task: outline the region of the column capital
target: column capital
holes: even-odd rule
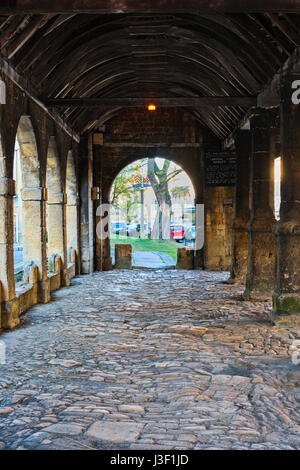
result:
[[[47,201],[47,188],[41,187],[37,187],[39,188],[22,188],[21,193],[21,197],[23,201]]]
[[[49,191],[48,200],[48,204],[51,205],[62,205],[67,204],[67,194],[62,192],[63,193],[50,193]]]

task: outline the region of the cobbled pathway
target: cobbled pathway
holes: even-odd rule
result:
[[[273,327],[269,320],[271,307],[269,303],[252,303],[239,300],[244,288],[224,283],[229,274],[200,271],[164,271],[135,270],[98,273],[73,279],[72,286],[53,293],[53,303],[34,307],[22,317],[22,326],[16,330],[0,334],[0,340],[6,344],[6,364],[0,365],[0,449],[263,449],[300,449],[300,368],[291,357],[295,340],[300,339],[299,327]]]

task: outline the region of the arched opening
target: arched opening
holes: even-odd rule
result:
[[[111,206],[111,226],[112,256],[114,260],[114,248],[116,244],[131,244],[133,253],[133,267],[160,268],[172,267],[176,265],[178,247],[185,247],[194,248],[196,238],[195,217],[195,193],[192,182],[186,172],[173,161],[160,157],[154,158],[143,158],[127,165],[116,177],[113,183],[110,196]]]
[[[67,154],[66,177],[66,192],[67,196],[66,217],[66,223],[68,259],[69,263],[73,261],[74,251],[75,249],[75,258],[78,254],[78,203],[79,199],[78,194],[78,186],[77,181],[75,164],[73,151],[71,150]]]
[[[0,303],[13,299],[15,295],[14,268],[13,255],[13,249],[14,245],[13,240],[13,202],[14,186],[7,167],[7,150],[4,145],[2,133],[2,127],[0,130]],[[0,329],[2,325],[1,310],[1,305],[0,308]]]
[[[16,138],[14,153],[14,157],[13,178],[16,183],[16,193],[14,197],[14,267],[15,277],[17,281],[20,281],[22,278],[24,270],[23,261],[23,221],[22,200],[21,193],[23,185],[22,170],[22,159],[20,147],[17,136]]]
[[[48,196],[46,212],[47,226],[47,268],[48,272],[54,272],[55,268],[54,257],[56,255],[61,257],[62,261],[64,260],[64,213],[63,209],[64,199],[63,188],[61,174],[61,168],[55,136],[51,136],[49,142],[47,156],[46,184],[48,192]]]
[[[20,119],[17,130],[15,142],[14,155],[13,177],[16,183],[16,194],[14,198],[14,264],[15,278],[17,282],[22,281],[25,270],[32,262],[36,263],[41,271],[42,269],[42,241],[39,235],[41,227],[41,180],[40,163],[35,135],[30,116],[23,115]]]

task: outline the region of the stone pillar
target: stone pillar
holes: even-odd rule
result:
[[[247,130],[238,130],[235,139],[235,143],[237,163],[236,182],[236,207],[235,218],[233,224],[232,261],[230,277],[230,281],[236,283],[244,284],[246,280],[248,253],[248,235],[247,224],[250,218],[250,197],[249,193],[250,179],[250,167],[251,145],[251,133]]]
[[[234,215],[233,211],[234,201],[234,196],[235,186],[207,186],[205,192],[205,269],[210,270],[225,271],[229,271],[232,263],[232,226]]]
[[[273,209],[273,202],[271,198],[273,182],[272,171],[274,164],[270,149],[270,144],[271,128],[274,122],[274,115],[278,110],[268,110],[256,107],[250,119],[250,128],[252,140],[251,169],[250,183],[251,203],[251,211],[250,220],[247,226],[249,232],[248,237],[248,266],[246,280],[246,288],[244,294],[244,299],[262,300],[266,300],[271,298],[274,286],[275,274],[275,239],[272,231],[276,221],[275,220]]]
[[[116,244],[115,247],[115,268],[118,269],[131,269],[132,267],[132,245],[128,244]]]
[[[104,271],[111,270],[112,268],[111,246],[110,243],[110,213],[111,207],[110,203],[106,202],[99,202],[99,204],[96,213],[96,269],[99,271]]]
[[[19,324],[19,305],[15,298],[14,262],[14,250],[13,239],[14,235],[13,204],[13,197],[15,194],[15,180],[8,178],[0,178],[0,280],[2,288],[2,304],[0,322],[0,328],[13,328]]]
[[[36,265],[39,271],[38,278],[38,287],[39,301],[46,303],[50,301],[50,284],[47,278],[47,263],[46,240],[46,212],[47,190],[41,187],[39,188],[23,188],[21,192],[23,219],[23,233],[24,237],[23,248],[23,256],[25,269],[33,263]]]
[[[300,79],[300,73],[296,75],[292,74],[283,77],[281,85],[281,109],[280,113],[281,133],[281,196],[280,219],[275,228],[276,242],[276,271],[275,288],[273,299],[274,316],[279,321],[290,321],[299,320],[300,306],[300,192],[300,105],[293,104],[291,97],[293,92],[292,81]]]
[[[80,210],[80,246],[81,272],[84,274],[88,274],[94,271],[94,243],[93,210],[92,192],[93,182],[93,152],[92,135],[89,135],[87,139],[82,140],[80,151],[80,169],[79,173],[80,177],[80,199],[81,203]]]
[[[68,273],[67,248],[66,221],[66,211],[67,195],[64,193],[49,194],[48,205],[48,256],[49,258],[55,255],[59,255],[63,262],[63,284],[67,286],[69,285]]]

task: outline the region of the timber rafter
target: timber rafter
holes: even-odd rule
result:
[[[141,12],[136,1],[117,2],[121,7],[115,12],[112,2],[77,1],[78,10],[68,9],[69,1],[60,1],[61,8],[56,10],[56,0],[42,2],[15,0],[13,8],[9,9],[10,2],[1,1],[0,14],[0,41],[2,58],[30,83],[41,100],[52,106],[60,104],[59,113],[78,133],[101,126],[105,121],[121,111],[130,98],[150,100],[161,97],[174,101],[188,99],[186,106],[203,125],[208,126],[220,139],[225,139],[242,119],[249,108],[254,105],[257,97],[300,44],[300,12],[300,1],[247,2],[247,10],[241,8],[241,1],[218,1],[213,14],[209,8],[214,2],[193,2],[203,5],[197,9],[191,9],[193,1],[186,0],[184,9],[179,10],[175,7],[180,2],[172,1],[173,8],[167,8],[167,2],[151,2],[157,6],[155,12]],[[96,12],[91,7],[97,3],[99,8]],[[106,101],[111,103],[108,111]]]

